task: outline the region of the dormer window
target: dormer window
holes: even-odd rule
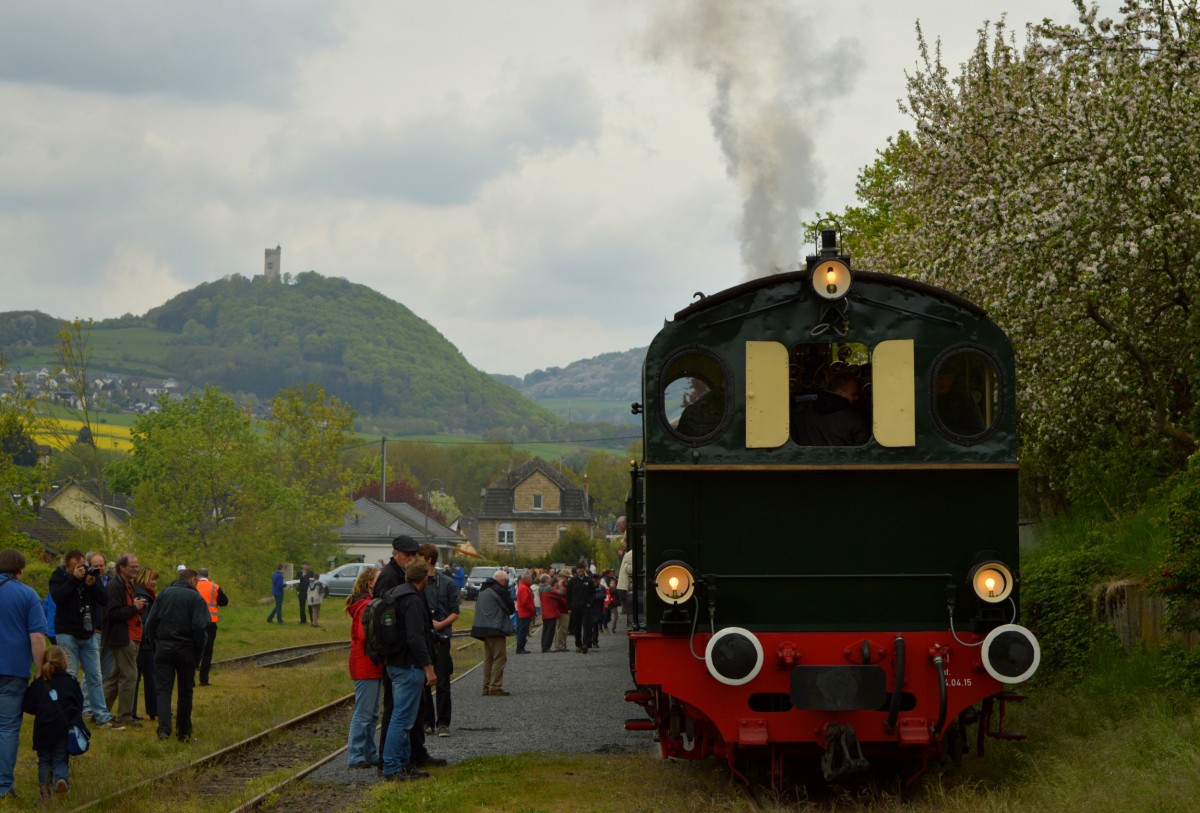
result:
[[[542,494],[534,494],[532,498],[532,506],[533,510],[542,510],[543,504],[542,498]]]

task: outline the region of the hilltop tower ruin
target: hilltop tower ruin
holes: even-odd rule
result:
[[[276,283],[280,282],[281,276],[281,248],[278,244],[274,249],[269,248],[265,249],[265,254],[264,275],[267,281]]]

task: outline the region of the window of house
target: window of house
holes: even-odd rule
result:
[[[532,506],[534,510],[541,510],[543,506],[543,498],[542,494],[534,494],[532,498]]]
[[[499,526],[498,533],[498,545],[502,547],[511,547],[515,545],[515,527],[510,523],[504,523]]]

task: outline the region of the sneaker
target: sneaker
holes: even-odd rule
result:
[[[170,733],[168,732],[159,731],[157,734],[157,738],[160,740],[166,740],[170,738]]]
[[[433,726],[426,724],[424,727],[424,731],[426,735],[434,735],[434,730]]]
[[[414,764],[411,764],[404,767],[399,774],[404,776],[406,780],[412,780],[429,777],[428,771],[418,770]]]
[[[440,737],[450,737],[448,726],[439,726],[437,730],[437,735]]]
[[[113,731],[122,731],[126,730],[125,726],[118,723],[114,720],[110,720],[104,723],[96,725],[96,728]]]
[[[69,792],[69,787],[67,781],[64,779],[60,779],[55,783],[54,792],[55,797],[59,800],[64,800],[67,796]]]
[[[444,767],[448,765],[448,761],[443,758],[439,758],[426,755],[425,758],[413,760],[409,767]]]
[[[492,696],[510,696],[510,693],[506,691],[501,688],[492,688],[489,693]]]

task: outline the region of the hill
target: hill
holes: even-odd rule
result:
[[[621,352],[611,352],[571,363],[566,366],[535,370],[523,377],[495,375],[495,378],[568,421],[605,422],[632,425],[641,421],[630,412],[630,404],[641,400],[641,372],[647,348],[643,347]]]
[[[311,380],[356,408],[360,414],[400,434],[445,431],[478,434],[500,427],[525,428],[525,436],[536,437],[551,433],[561,422],[547,411],[470,365],[446,338],[412,311],[363,285],[306,271],[287,284],[235,275],[185,291],[142,317],[128,316],[94,325],[92,370],[131,375],[173,376],[186,386],[216,385],[227,391],[269,400],[282,388]],[[53,363],[54,335],[61,321],[37,312],[0,313],[0,346],[11,362],[30,368]]]

